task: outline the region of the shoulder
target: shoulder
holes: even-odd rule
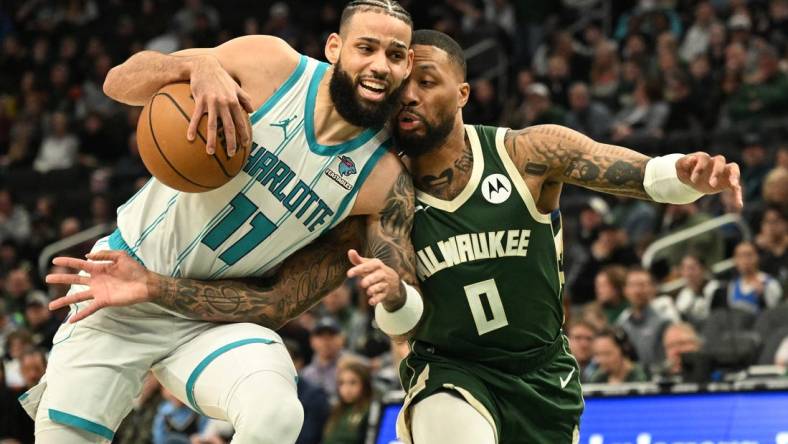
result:
[[[244,83],[254,76],[264,76],[276,83],[281,83],[294,71],[302,56],[286,42],[280,38],[268,35],[250,35],[233,39],[215,48],[215,52],[221,63],[229,72],[237,77]]]
[[[398,200],[404,205],[415,205],[413,200],[415,194],[412,179],[399,158],[391,152],[385,152],[377,163],[360,190],[355,214],[376,214],[388,206],[392,199]]]

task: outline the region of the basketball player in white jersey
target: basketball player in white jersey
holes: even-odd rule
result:
[[[229,153],[250,144],[251,154],[241,173],[219,189],[197,194],[177,192],[152,179],[118,211],[118,230],[96,244],[93,251],[120,250],[92,257],[96,259],[131,258],[159,276],[220,280],[265,276],[295,252],[353,215],[366,220],[359,235],[366,238],[362,252],[397,271],[404,282],[379,274],[370,301],[395,314],[415,291],[414,254],[409,239],[413,216],[413,185],[396,156],[389,152],[389,134],[384,125],[399,100],[398,93],[411,68],[411,21],[407,12],[393,0],[355,0],[344,9],[339,33],[330,35],[324,51],[331,65],[300,55],[280,39],[266,36],[243,36],[211,49],[190,49],[171,55],[142,51],[111,71],[105,83],[105,93],[122,103],[142,105],[165,84],[190,80],[197,109],[188,137],[192,137],[202,112],[208,112],[207,150],[217,150],[217,121],[221,121]],[[243,310],[230,293],[213,294],[207,304],[217,315],[201,313],[186,290],[181,297],[127,306],[91,301],[88,275],[75,278],[67,303],[72,304],[71,319],[58,330],[47,372],[41,383],[22,396],[21,403],[36,420],[37,443],[62,444],[109,441],[140,390],[143,377],[150,369],[167,389],[197,412],[232,422],[236,430],[235,443],[292,443],[297,436],[304,416],[295,391],[296,372],[277,333],[253,323],[214,324],[189,318],[196,311],[202,319],[223,320],[222,312]],[[296,288],[296,298],[289,296],[266,312],[248,313],[247,320],[274,326],[309,307],[338,281],[325,278]],[[320,268],[319,252],[313,247],[280,272],[284,279],[298,280],[293,267],[302,266],[303,277],[312,278]],[[310,257],[317,271],[304,263]]]

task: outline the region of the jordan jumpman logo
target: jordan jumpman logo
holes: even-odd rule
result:
[[[283,130],[284,134],[284,139],[287,139],[287,129],[291,121],[295,120],[295,119],[299,116],[295,115],[293,117],[284,119],[280,121],[277,123],[271,123],[270,126],[279,127]]]

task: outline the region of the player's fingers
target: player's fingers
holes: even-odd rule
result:
[[[55,284],[78,285],[89,285],[89,277],[87,276],[76,274],[63,274],[57,273],[55,274],[48,274],[45,278],[46,284]]]
[[[690,179],[693,184],[697,184],[702,181],[703,176],[710,171],[709,159],[703,158],[698,157],[695,166],[693,167]]]
[[[68,319],[70,323],[75,323],[82,320],[91,315],[103,307],[102,305],[95,301],[86,307],[80,310]]]
[[[716,189],[719,184],[723,174],[725,173],[726,165],[724,156],[716,156],[712,158],[713,164],[708,183],[711,187]]]
[[[252,99],[250,95],[244,90],[239,86],[238,89],[238,98],[240,104],[247,113],[251,113],[255,111],[252,105]]]
[[[218,115],[217,117],[216,102],[210,101],[207,105],[208,114],[207,129],[207,133],[206,150],[207,154],[212,155],[215,153],[216,145],[217,131],[218,125],[217,121]]]
[[[100,250],[102,251],[93,252],[86,255],[87,258],[92,261],[109,261],[116,262],[125,256],[126,256],[126,253],[120,251],[114,250]]]
[[[89,272],[93,265],[88,261],[81,259],[69,257],[57,257],[52,260],[53,265],[74,269],[84,270]]]
[[[49,309],[52,311],[83,301],[92,299],[93,297],[91,290],[86,290],[79,292],[73,293],[63,297],[54,300],[49,303]]]
[[[187,131],[187,140],[191,142],[195,140],[199,126],[199,124],[205,110],[204,103],[203,99],[196,100],[194,112],[192,114],[189,125]]]
[[[740,182],[740,170],[738,164],[734,163],[729,163],[726,167],[725,171],[728,177],[728,180],[736,194],[737,198],[738,208],[743,208],[743,194]]]
[[[251,135],[249,118],[242,108],[240,104],[234,104],[231,110],[235,128],[237,148],[247,148],[250,144]]]
[[[369,297],[373,297],[379,294],[385,294],[389,287],[388,282],[382,281],[374,284],[368,287],[366,292]]]
[[[380,262],[370,260],[353,267],[348,271],[347,275],[349,278],[360,277],[365,276],[374,272],[380,269]]]
[[[359,287],[363,289],[367,289],[373,285],[386,280],[386,273],[382,270],[379,269],[363,277],[358,283]]]
[[[229,106],[222,104],[219,109],[221,117],[224,133],[226,152],[229,157],[234,156],[236,149],[236,128]]]
[[[370,260],[363,257],[354,249],[350,249],[349,251],[348,249],[348,258],[350,262],[354,265],[360,265],[369,261]]]

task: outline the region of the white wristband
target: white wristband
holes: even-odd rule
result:
[[[403,281],[403,284],[406,290],[406,301],[404,305],[394,312],[389,312],[384,308],[382,303],[378,303],[375,308],[375,319],[380,329],[385,333],[393,336],[405,334],[415,328],[419,322],[423,313],[424,308],[422,298],[417,290]]]
[[[660,203],[681,204],[687,204],[695,201],[703,195],[703,193],[682,182],[678,177],[676,167],[676,162],[685,155],[683,154],[672,154],[664,156],[651,158],[646,166],[643,184],[646,192],[653,200]]]

